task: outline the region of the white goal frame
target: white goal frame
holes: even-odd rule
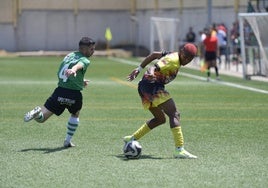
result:
[[[178,27],[179,19],[173,18],[153,17],[151,17],[150,22],[150,50],[151,52],[156,51],[166,50],[167,51],[173,51],[178,49],[178,44],[177,40],[178,32]]]
[[[249,26],[250,25],[255,36],[257,41],[257,46],[249,46],[245,43],[244,26],[244,20],[248,21],[247,18],[256,17],[256,18],[261,17],[265,17],[266,20],[268,20],[268,13],[240,13],[238,14],[239,20],[240,35],[241,49],[241,54],[243,69],[243,78],[246,79],[250,79],[250,76],[261,76],[268,77],[268,43],[264,44],[264,41],[262,41],[263,37],[266,37],[267,33],[263,33],[263,32],[260,34],[259,26],[257,26],[256,20],[254,21],[249,22]],[[248,59],[248,53],[245,51],[250,49],[254,48],[257,49],[258,55],[258,63],[254,62],[252,67],[250,67],[251,69],[250,71],[249,68],[250,63]],[[267,28],[267,32],[268,30],[268,24],[262,24],[261,26],[265,25]],[[253,22],[254,22],[255,26],[253,26]]]

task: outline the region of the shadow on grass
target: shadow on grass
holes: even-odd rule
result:
[[[54,148],[34,148],[24,149],[20,150],[20,152],[24,152],[35,151],[43,151],[44,154],[47,154],[57,152],[68,149],[69,148],[61,147],[58,147]]]
[[[122,154],[118,154],[117,156],[116,154],[116,157],[124,161],[135,160],[139,160],[150,159],[161,160],[166,158],[156,157],[155,157],[151,155],[141,155],[140,158],[129,159],[127,158]]]

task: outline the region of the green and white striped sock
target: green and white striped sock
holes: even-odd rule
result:
[[[72,137],[74,134],[78,126],[79,122],[79,118],[74,117],[70,117],[70,118],[67,125],[67,131],[66,138],[65,140],[69,142],[71,141]]]

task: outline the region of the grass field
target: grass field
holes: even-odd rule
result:
[[[57,84],[56,72],[62,57],[25,57],[23,58],[0,58],[0,150],[0,188],[19,187],[57,187],[112,187],[116,188],[125,187],[171,188],[175,187],[198,188],[254,187],[259,188],[268,187],[268,94],[232,87],[215,82],[208,83],[195,77],[189,77],[184,75],[206,76],[202,73],[185,68],[181,70],[182,74],[167,87],[181,112],[181,120],[185,141],[185,149],[198,156],[198,160],[183,160],[173,159],[172,155],[174,149],[172,135],[168,123],[154,130],[140,140],[143,150],[143,154],[140,160],[126,160],[122,154],[123,141],[122,137],[131,133],[152,116],[148,112],[143,110],[136,89],[138,79],[131,83],[125,82],[125,77],[135,67],[130,64],[121,63],[115,60],[97,57],[92,58],[92,63],[88,70],[86,77],[91,80],[90,85],[83,91],[84,105],[80,117],[80,124],[73,139],[77,147],[63,150],[62,146],[66,132],[66,125],[69,115],[66,110],[62,116],[53,116],[43,124],[39,124],[34,121],[23,123],[23,115],[37,105],[42,105],[52,92]],[[247,81],[222,75],[222,81],[239,85],[268,91],[268,82]]]

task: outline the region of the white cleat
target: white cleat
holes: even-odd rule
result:
[[[193,155],[187,151],[183,148],[176,148],[175,153],[174,151],[174,156],[175,158],[188,159],[197,159],[197,156]]]
[[[127,136],[126,135],[123,139],[123,140],[125,143],[135,140],[133,136],[131,135]]]
[[[69,141],[65,140],[63,146],[64,148],[75,147],[75,145],[71,142],[67,142]]]
[[[26,113],[24,117],[24,121],[27,122],[28,122],[37,117],[41,111],[41,107],[38,106],[36,107],[32,110]]]

